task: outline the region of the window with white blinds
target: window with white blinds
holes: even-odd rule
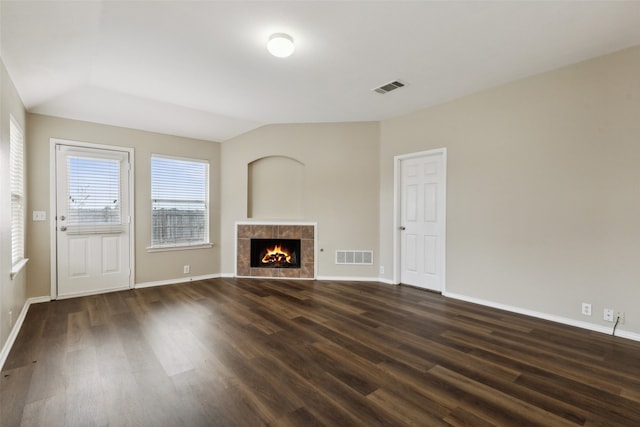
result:
[[[10,181],[11,203],[11,228],[12,250],[12,265],[14,266],[22,261],[25,256],[25,205],[24,182],[24,142],[23,133],[12,116],[10,119]]]
[[[152,232],[151,248],[165,248],[204,245],[209,244],[209,222],[208,199],[209,165],[208,161],[168,157],[153,155],[151,159]]]
[[[88,157],[77,155],[68,155],[67,160],[67,183],[68,187],[67,216],[66,222],[70,234],[79,233],[105,233],[122,231],[120,179],[120,173],[121,163],[119,159]]]

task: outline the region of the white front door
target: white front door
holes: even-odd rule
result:
[[[401,283],[441,292],[444,286],[445,214],[445,158],[443,150],[436,150],[431,154],[426,154],[415,157],[406,157],[400,161],[400,245],[400,259]]]
[[[58,144],[55,148],[56,176],[56,249],[57,297],[63,297],[92,294],[108,291],[131,288],[131,249],[130,234],[131,222],[129,196],[129,183],[130,177],[129,152]]]

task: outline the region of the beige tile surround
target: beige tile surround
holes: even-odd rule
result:
[[[315,279],[315,225],[311,224],[262,223],[236,223],[237,250],[236,263],[236,276],[241,277],[297,278]],[[277,238],[301,240],[301,268],[251,268],[250,263],[251,238],[259,238],[270,239]]]

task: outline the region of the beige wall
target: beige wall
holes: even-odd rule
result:
[[[444,147],[448,149],[447,204],[447,277],[446,292],[569,319],[613,327],[601,320],[604,307],[626,312],[626,323],[619,329],[640,334],[640,317],[634,304],[640,299],[640,197],[637,190],[640,174],[640,47],[522,80],[423,111],[382,122],[272,125],[257,129],[221,144],[38,115],[27,115],[3,66],[0,132],[0,151],[3,166],[8,160],[8,110],[23,124],[27,121],[28,215],[27,228],[28,296],[47,296],[50,291],[50,259],[49,222],[31,222],[32,210],[49,211],[49,146],[51,137],[135,148],[136,283],[183,279],[182,266],[190,263],[192,276],[234,273],[234,222],[247,219],[248,164],[268,156],[287,156],[304,164],[301,210],[291,219],[318,222],[319,254],[319,277],[377,278],[379,265],[385,265],[384,280],[393,280],[393,158],[397,155]],[[205,250],[147,253],[150,236],[149,174],[151,153],[206,158],[211,162],[211,238],[217,246]],[[25,272],[13,282],[8,281],[8,211],[3,204],[0,210],[2,289],[0,296],[0,337],[3,343],[9,332],[8,309],[19,312],[25,300]],[[334,265],[336,249],[374,249],[374,267]],[[580,315],[580,302],[593,303],[593,317]],[[2,168],[0,186],[3,194],[8,193],[6,168]],[[282,220],[285,215],[269,206],[267,210]]]
[[[220,271],[218,245],[212,248],[148,253],[151,236],[150,161],[151,154],[160,154],[205,159],[210,162],[210,237],[212,242],[219,242],[219,220],[220,144],[129,129],[39,115],[28,114],[29,147],[28,164],[30,170],[29,191],[29,212],[36,210],[46,211],[48,221],[32,223],[28,234],[29,256],[31,260],[28,267],[30,296],[50,295],[50,222],[52,215],[50,211],[50,139],[54,138],[93,143],[134,148],[135,216],[135,283],[138,284],[216,274]],[[190,264],[190,275],[183,275],[184,264]]]
[[[222,271],[225,275],[234,273],[234,222],[247,219],[248,165],[255,160],[270,156],[286,156],[304,164],[302,216],[296,215],[292,220],[318,222],[319,247],[324,250],[318,254],[318,276],[377,278],[377,266],[347,266],[335,264],[335,249],[374,250],[374,262],[377,258],[378,238],[378,123],[368,122],[364,123],[269,125],[247,133],[222,144],[222,200],[221,245],[224,249],[221,254]],[[285,220],[282,212],[277,220]],[[286,184],[282,184],[282,191],[287,191]],[[262,218],[251,218],[257,222]]]
[[[26,278],[27,272],[24,268],[12,281],[10,277],[11,267],[11,229],[10,225],[11,215],[10,203],[11,197],[9,182],[9,132],[10,115],[12,115],[23,131],[26,145],[27,134],[25,129],[26,117],[26,112],[11,79],[6,70],[4,64],[0,59],[0,196],[2,200],[0,204],[0,350],[5,343],[26,300]],[[12,314],[10,323],[10,310]],[[25,146],[25,152],[29,148]]]
[[[380,239],[383,261],[388,264],[392,261],[391,249],[393,218],[393,156],[442,147],[448,149],[447,204],[447,292],[610,327],[602,318],[604,307],[626,312],[626,323],[619,328],[640,334],[640,316],[637,304],[640,299],[640,132],[640,46],[618,53],[522,80],[440,106],[381,123],[380,204]],[[580,315],[581,302],[593,303],[593,317]]]

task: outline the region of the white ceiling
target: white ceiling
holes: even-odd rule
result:
[[[0,2],[0,54],[28,110],[32,112],[221,142],[267,123],[370,121],[384,119],[428,107],[513,80],[640,44],[640,1],[497,1],[410,1],[287,1],[4,1]],[[269,34],[286,31],[297,41],[294,55],[283,60],[269,55],[265,47]],[[383,96],[371,90],[376,87],[398,78],[407,86]]]

